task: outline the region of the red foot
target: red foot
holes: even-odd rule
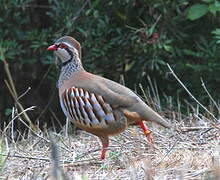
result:
[[[152,144],[154,143],[153,137],[151,133],[152,133],[147,126],[147,124],[146,126],[142,120],[139,124],[143,130],[145,135],[146,135],[148,142]]]

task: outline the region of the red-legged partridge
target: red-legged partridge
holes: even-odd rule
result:
[[[140,125],[147,137],[148,141],[152,142],[151,130],[150,132],[147,127],[142,121],[151,121],[161,125],[167,128],[171,127],[169,123],[165,121],[162,117],[145,104],[134,92],[124,86],[105,78],[87,72],[83,67],[81,61],[81,46],[73,37],[65,36],[59,39],[52,45],[48,47],[48,50],[54,51],[55,53],[62,62],[62,66],[58,82],[59,94],[61,106],[64,113],[76,126],[99,137],[102,143],[102,148],[101,159],[104,159],[109,143],[109,136],[120,133],[126,129],[130,125]]]

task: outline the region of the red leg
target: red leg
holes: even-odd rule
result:
[[[153,137],[151,133],[152,133],[147,126],[148,125],[145,125],[143,121],[140,121],[139,124],[143,130],[145,135],[146,135],[148,142],[152,144],[154,143]]]
[[[102,143],[101,158],[100,156],[101,160],[104,160],[105,158],[107,149],[109,145],[109,141],[108,137],[100,137],[100,138],[102,142]]]
[[[108,149],[108,144],[105,145],[104,144],[101,152],[101,159],[104,160],[106,155],[107,147]]]

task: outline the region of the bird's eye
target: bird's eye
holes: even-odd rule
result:
[[[67,45],[66,45],[62,43],[62,44],[59,45],[59,49],[60,48],[64,49],[67,48]]]

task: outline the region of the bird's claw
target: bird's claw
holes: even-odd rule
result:
[[[148,129],[144,132],[145,136],[146,134],[147,140],[150,144],[154,144],[154,140],[152,134],[152,132]]]

